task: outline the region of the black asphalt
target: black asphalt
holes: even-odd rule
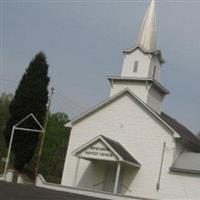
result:
[[[0,181],[0,200],[107,200],[105,199],[93,197],[90,197],[77,194],[68,193],[66,192],[62,192],[51,190],[41,188],[37,187],[24,185],[20,184],[11,183],[7,183]]]

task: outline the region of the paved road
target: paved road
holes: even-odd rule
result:
[[[65,192],[62,192],[45,189],[32,186],[23,185],[21,184],[7,183],[0,181],[0,200],[107,200],[94,197],[89,197],[77,194],[73,194]]]

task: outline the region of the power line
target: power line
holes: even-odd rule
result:
[[[8,85],[12,86],[13,89],[17,87],[18,82],[16,81],[11,80],[3,78],[0,78],[0,84],[4,86],[4,85]],[[3,92],[3,88],[1,91]],[[4,89],[5,91],[5,88]]]
[[[65,99],[64,98],[60,98],[60,95],[59,97],[56,93],[54,96],[54,100],[55,98],[58,99],[60,101],[61,101],[62,104],[65,105],[66,108],[69,108],[70,106],[70,108],[79,112],[80,112],[84,111],[81,109],[81,110],[76,106],[74,104],[70,103]]]
[[[75,113],[78,112],[76,115],[82,113],[87,110],[88,110],[89,106],[86,107],[86,106],[81,105],[70,98],[65,95],[62,94],[59,90],[54,87],[54,98],[56,98],[60,100],[64,104],[66,108],[69,108],[74,111],[75,109]],[[5,78],[0,78],[2,80],[6,82],[8,82],[14,86],[16,86],[16,85],[18,82],[14,80]],[[106,119],[104,120],[107,121],[108,124],[108,120]],[[101,116],[100,118],[102,118]]]
[[[79,113],[84,113],[84,111],[87,111],[89,107],[88,105],[88,108],[87,108],[79,104],[70,98],[65,95],[62,94],[59,90],[54,87],[54,98],[56,98],[62,101],[66,108],[70,108],[69,107],[73,110],[77,111]],[[99,115],[98,116],[94,116],[99,119],[103,119],[105,123],[110,124],[114,123],[112,119],[107,119]],[[16,83],[17,83],[16,81],[9,79],[3,79],[9,82]],[[121,122],[120,121],[118,125],[117,123],[117,126],[122,126],[123,123]],[[90,109],[95,108],[94,107],[94,106],[91,108],[90,106]]]
[[[63,104],[67,106],[72,108],[73,109],[77,109],[75,110],[79,112],[83,112],[87,108],[77,103],[73,100],[71,98],[67,97],[60,92],[59,90],[54,88],[54,93],[55,91],[54,99],[55,97],[58,98],[60,100],[62,100]],[[19,83],[18,82],[14,80],[5,78],[1,77],[3,78],[0,77],[0,81],[5,82],[7,82],[13,86],[17,86],[15,85]]]
[[[5,78],[0,78],[0,80],[8,82],[16,83],[14,84],[19,83],[17,81]]]
[[[61,96],[63,98],[69,102],[77,107],[82,111],[86,109],[86,108],[76,102],[68,97],[65,96],[55,88],[54,89],[56,93],[57,91],[57,95]]]
[[[83,111],[89,110],[85,108],[84,107],[77,103],[65,96],[61,94],[62,93],[57,90],[58,89],[53,88],[55,89],[53,90],[57,92],[57,96],[58,95],[63,98],[63,99],[66,103],[67,106],[71,106],[70,105],[76,109],[79,109],[77,110],[81,113],[83,113]],[[97,116],[95,116],[98,120],[99,118],[104,120],[105,123],[109,124],[109,125],[113,123],[113,121],[105,118],[99,115]],[[120,126],[120,121],[119,124]]]
[[[67,104],[68,105],[70,104],[71,105],[75,108],[77,109],[78,108],[80,112],[82,112],[87,110],[89,110],[85,108],[79,104],[75,102],[68,97],[65,96],[60,92],[56,89],[54,87],[54,91],[58,92],[57,93],[57,95],[58,95],[63,98],[63,99]],[[106,123],[111,124],[113,123],[113,121],[105,118],[101,116],[95,116],[95,117],[103,119]]]

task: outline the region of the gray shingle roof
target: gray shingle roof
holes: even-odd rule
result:
[[[121,156],[124,161],[127,161],[140,166],[142,165],[127,151],[119,142],[118,142],[107,137],[101,135],[112,148]]]
[[[178,133],[186,144],[190,145],[190,147],[192,147],[195,151],[200,152],[200,139],[195,135],[187,128],[175,119],[166,114],[167,113],[162,112],[160,116],[161,116],[162,119]]]

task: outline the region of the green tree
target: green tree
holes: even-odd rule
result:
[[[55,182],[59,183],[60,182],[63,170],[64,164],[70,133],[70,129],[63,126],[69,121],[67,114],[58,112],[58,113],[51,114],[49,118],[43,150],[42,155],[40,169],[41,174],[43,174],[46,180],[51,182]]]
[[[35,57],[30,63],[23,76],[15,93],[15,95],[10,105],[9,109],[10,113],[10,117],[5,128],[4,133],[5,140],[7,145],[9,144],[10,136],[12,127],[26,116],[32,112],[42,125],[45,117],[46,110],[46,106],[48,101],[48,85],[49,81],[48,72],[48,66],[44,52],[39,52]],[[23,169],[24,165],[28,163],[32,158],[34,154],[36,146],[38,141],[39,135],[38,133],[15,130],[15,135],[13,141],[12,151],[14,155],[14,167],[19,170]],[[31,120],[26,120],[22,127],[33,128],[37,128],[35,123]]]
[[[200,130],[197,134],[197,136],[200,140]]]
[[[3,130],[5,129],[6,123],[9,117],[9,107],[11,100],[13,96],[14,95],[10,94],[2,93],[0,97],[0,161],[2,157],[6,155],[6,150],[5,143],[3,137]]]

